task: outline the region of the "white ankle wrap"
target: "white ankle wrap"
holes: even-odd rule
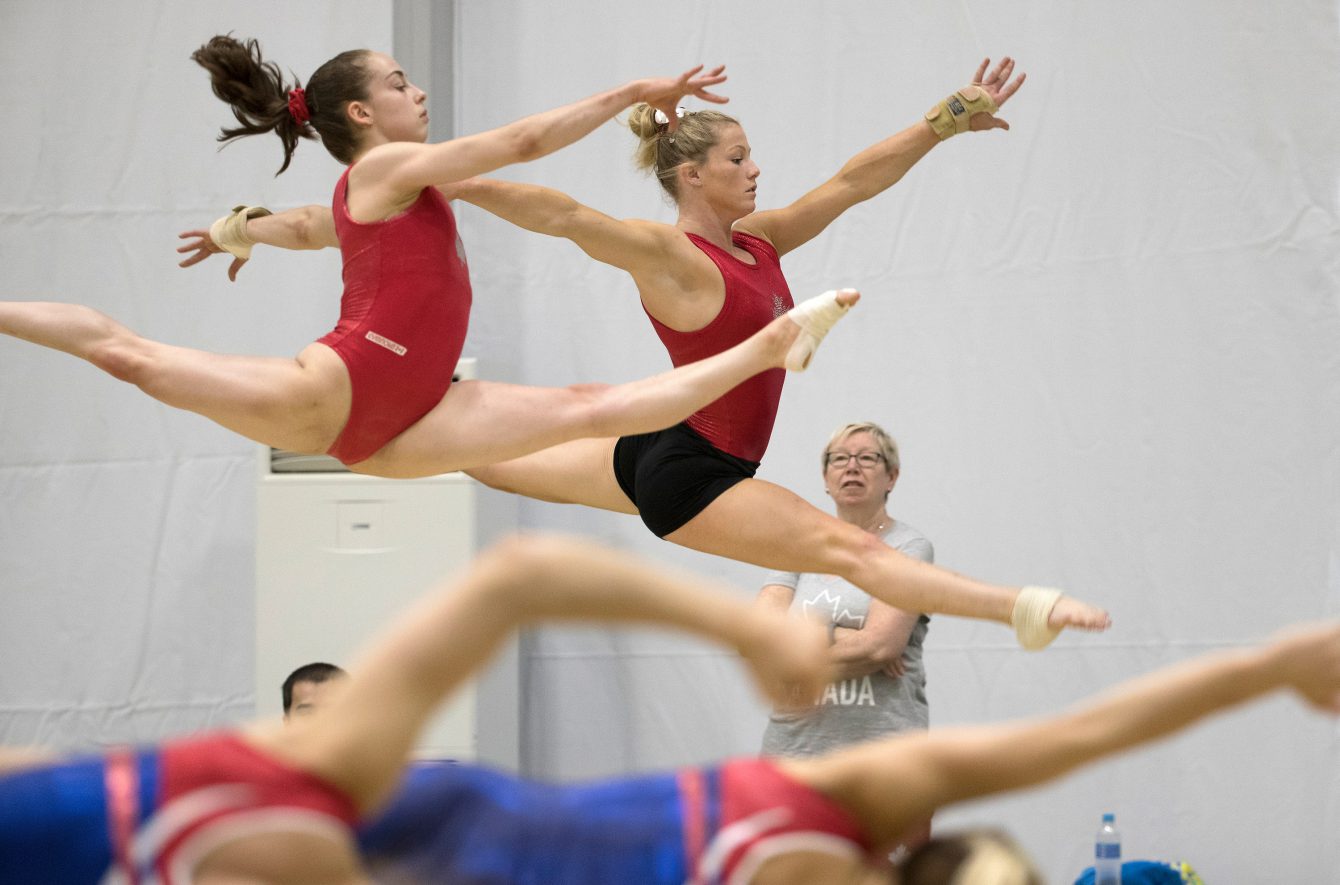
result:
[[[1034,586],[1028,586],[1021,589],[1016,599],[1011,615],[1011,623],[1015,628],[1018,641],[1023,648],[1030,650],[1040,650],[1052,642],[1061,631],[1048,625],[1048,619],[1053,608],[1063,594],[1060,590]]]

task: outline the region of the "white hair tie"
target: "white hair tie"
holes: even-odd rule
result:
[[[657,125],[668,125],[669,119],[665,113],[659,109],[655,109],[654,120]],[[676,115],[678,119],[682,119],[685,115],[686,111],[682,106],[676,107]]]

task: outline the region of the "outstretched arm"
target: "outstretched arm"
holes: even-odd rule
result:
[[[494,130],[428,145],[400,142],[379,146],[358,163],[367,179],[380,182],[393,193],[413,193],[425,187],[446,184],[492,171],[507,165],[534,160],[577,141],[622,110],[637,102],[645,102],[667,113],[677,127],[675,109],[680,99],[689,94],[709,102],[722,103],[728,100],[707,90],[726,79],[721,66],[703,74],[701,65],[677,77],[641,79],[562,107],[532,115]]]
[[[929,122],[923,119],[898,133],[862,151],[850,159],[837,174],[787,207],[755,213],[740,221],[735,227],[768,238],[781,255],[802,245],[824,230],[832,221],[852,206],[873,197],[894,185],[941,140]],[[1014,66],[1013,59],[1006,57],[988,74],[989,59],[981,62],[972,82],[989,96],[997,107],[1009,99],[1024,82],[1024,73],[1010,81]],[[971,115],[969,128],[975,131],[997,128],[1008,129],[1008,123],[990,112],[979,112]]]
[[[566,194],[546,187],[477,177],[439,188],[449,198],[464,200],[528,230],[571,240],[592,258],[630,273],[647,308],[661,321],[678,328],[693,328],[715,315],[720,308],[723,282],[715,265],[674,226],[651,221],[615,219],[582,204]]]
[[[35,767],[49,763],[58,759],[60,754],[46,748],[34,747],[0,747],[0,776]]]
[[[244,236],[252,244],[262,244],[293,250],[311,250],[338,246],[331,208],[324,205],[310,205],[278,213],[247,219],[244,223]],[[193,266],[211,255],[227,251],[212,239],[209,229],[196,229],[180,233],[178,237],[189,241],[176,249],[178,253],[187,255],[178,265],[183,268]],[[235,256],[228,270],[229,279],[235,281],[238,272],[249,258]]]
[[[339,784],[363,810],[374,807],[391,791],[419,732],[441,701],[482,666],[511,632],[527,625],[556,620],[631,622],[685,629],[738,650],[752,667],[762,687],[779,701],[794,683],[816,694],[826,680],[823,631],[770,613],[753,611],[724,588],[704,588],[702,582],[626,555],[573,539],[525,537],[502,543],[479,557],[464,575],[411,610],[373,643],[329,705],[301,722],[258,730],[252,737],[267,748]]]
[[[940,730],[871,743],[821,759],[795,763],[801,776],[854,811],[876,841],[892,841],[905,828],[943,806],[975,797],[1033,786],[1058,777],[1082,765],[1177,732],[1203,718],[1280,689],[1291,688],[1317,709],[1340,714],[1340,623],[1299,630],[1258,649],[1213,653],[1136,678],[1060,716],[1003,725]]]
[[[517,226],[539,233],[571,240],[592,258],[627,271],[637,276],[653,268],[666,266],[671,239],[666,232],[674,230],[666,225],[636,220],[619,220],[599,212],[554,189],[536,185],[476,177],[442,188],[444,194],[479,207]]]

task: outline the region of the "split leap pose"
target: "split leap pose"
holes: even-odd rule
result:
[[[345,289],[338,326],[292,359],[220,355],[149,341],[95,310],[77,305],[30,302],[0,302],[0,332],[78,356],[169,405],[193,411],[256,441],[304,453],[328,452],[361,473],[403,477],[438,473],[511,458],[577,438],[653,430],[671,425],[758,372],[784,365],[794,344],[793,364],[800,369],[827,328],[801,315],[774,323],[718,358],[621,386],[581,385],[559,389],[451,380],[466,333],[471,300],[468,270],[453,214],[439,187],[507,165],[540,157],[575,141],[636,100],[671,109],[684,94],[720,102],[707,88],[726,79],[719,68],[702,75],[698,67],[676,78],[637,80],[610,91],[479,134],[428,145],[425,96],[388,55],[365,50],[343,52],[317,69],[304,89],[284,84],[278,66],[263,59],[257,44],[218,35],[192,55],[210,74],[215,93],[230,105],[240,125],[223,131],[222,140],[273,131],[283,140],[285,170],[300,137],[319,139],[347,169],[336,184],[332,208],[311,207],[276,223],[263,209],[241,207],[192,245],[187,265],[207,255],[215,240],[244,257],[255,241],[304,249],[338,245],[343,253]],[[855,292],[826,299],[852,303]]]
[[[453,188],[454,195],[527,229],[570,239],[595,259],[623,269],[633,277],[643,305],[676,366],[717,353],[763,328],[791,297],[778,259],[815,237],[847,209],[888,189],[937,144],[956,133],[1009,128],[994,112],[1022,86],[1024,74],[1011,80],[1015,63],[1007,57],[988,72],[989,61],[982,61],[972,82],[932,108],[921,121],[853,156],[834,176],[784,208],[759,212],[755,207],[759,170],[741,124],[718,111],[685,112],[676,120],[645,103],[633,108],[628,124],[639,139],[638,165],[652,172],[679,210],[676,225],[610,218],[553,189],[485,179],[466,180]],[[790,491],[754,477],[772,431],[784,374],[775,370],[755,376],[677,426],[662,431],[613,439],[584,439],[470,472],[489,486],[541,499],[638,514],[654,534],[680,545],[785,572],[834,574],[890,605],[909,611],[967,616],[1013,623],[1026,647],[1041,647],[1064,626],[1096,631],[1110,624],[1105,612],[1076,600],[986,584],[907,557],[862,529],[822,512]]]
[[[771,697],[787,697],[789,684],[816,693],[828,675],[821,629],[753,606],[624,555],[567,538],[521,538],[487,551],[450,588],[425,598],[371,645],[326,705],[300,720],[77,759],[40,758],[27,751],[0,752],[0,881],[70,885],[128,881],[312,883],[394,882],[601,883],[750,883],[776,885],[940,882],[990,863],[1027,873],[1029,863],[995,838],[935,839],[894,872],[886,852],[909,827],[943,806],[1046,782],[1100,758],[1179,731],[1210,714],[1289,688],[1323,711],[1340,712],[1340,624],[1303,629],[1258,648],[1214,653],[1137,678],[1064,714],[1017,723],[906,734],[804,760],[746,760],[580,785],[544,785],[466,764],[419,769],[399,793],[395,789],[414,741],[436,705],[480,668],[512,629],[558,618],[663,624],[696,632],[740,650]],[[353,824],[372,815],[355,849]]]
[[[857,154],[834,177],[783,210],[754,211],[757,175],[742,127],[731,117],[709,111],[670,115],[646,102],[634,107],[628,124],[641,139],[639,157],[679,206],[676,225],[610,218],[553,189],[474,178],[441,189],[528,229],[571,239],[592,257],[630,272],[655,328],[680,370],[723,355],[771,329],[793,301],[778,259],[815,236],[847,208],[890,187],[941,139],[960,131],[1009,128],[992,113],[1021,86],[1023,75],[1011,81],[1014,62],[1006,58],[987,76],[987,61],[978,69],[974,83],[954,93],[913,126]],[[492,487],[540,499],[639,514],[656,535],[680,545],[781,571],[835,574],[890,605],[907,610],[985,619],[1014,624],[1025,647],[1042,648],[1066,626],[1099,631],[1111,623],[1105,611],[1050,591],[989,585],[907,557],[858,528],[820,511],[786,489],[754,477],[772,431],[785,373],[775,370],[757,374],[674,427],[648,434],[583,438],[512,460],[498,458],[467,472]],[[786,315],[804,312],[830,326],[850,304],[841,297],[807,302]],[[297,228],[318,210],[294,210],[250,223],[248,231],[265,221]],[[203,231],[191,232],[199,252],[192,262],[220,249]]]

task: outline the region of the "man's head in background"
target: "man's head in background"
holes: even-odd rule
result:
[[[332,664],[321,662],[313,662],[297,668],[283,681],[282,692],[284,718],[307,715],[323,704],[330,688],[337,682],[349,675],[341,668]]]

